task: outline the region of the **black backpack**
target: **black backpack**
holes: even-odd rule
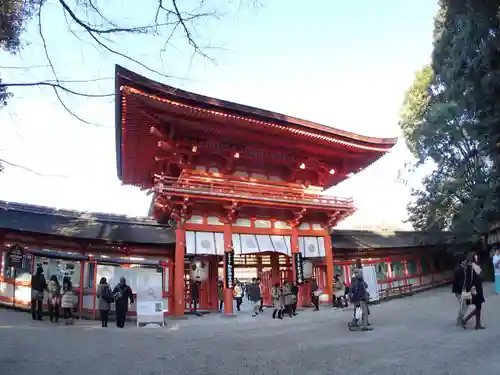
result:
[[[104,301],[108,303],[112,303],[114,300],[114,298],[112,294],[111,290],[109,286],[108,286],[103,289],[102,296],[101,296]]]

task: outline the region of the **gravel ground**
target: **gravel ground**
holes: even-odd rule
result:
[[[0,308],[0,374],[77,375],[210,374],[266,375],[279,374],[293,375],[332,374],[427,374],[431,375],[450,374],[457,375],[477,373],[485,375],[500,374],[500,358],[499,351],[500,327],[497,323],[500,306],[500,296],[491,295],[492,288],[489,284],[486,289],[490,292],[483,310],[483,322],[487,327],[485,331],[464,330],[455,326],[456,301],[447,288],[433,291],[373,306],[371,319],[375,330],[368,332],[349,332],[347,326],[353,311],[334,311],[325,307],[320,312],[304,311],[292,319],[272,320],[268,309],[260,317],[252,318],[246,310],[233,319],[223,319],[215,314],[203,317],[191,317],[186,320],[169,321],[166,328],[137,328],[131,325],[122,330],[112,327],[104,329],[94,322],[76,322],[74,326],[55,325],[48,322],[33,322],[27,314]]]

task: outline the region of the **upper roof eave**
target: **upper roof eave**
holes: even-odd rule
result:
[[[161,83],[157,82],[133,72],[116,64],[116,88],[118,92],[121,86],[130,86],[141,90],[147,93],[174,100],[200,105],[233,112],[243,115],[264,118],[264,120],[269,120],[283,122],[318,131],[354,140],[379,146],[386,146],[390,147],[395,145],[398,139],[397,137],[391,138],[381,138],[366,136],[335,128],[290,116],[228,101],[214,98],[186,91]]]
[[[288,125],[294,125],[309,130],[314,130],[325,135],[336,136],[348,140],[366,144],[372,146],[387,147],[388,150],[397,143],[398,138],[378,138],[361,135],[290,116],[214,98],[186,91],[157,82],[133,72],[118,65],[115,66],[115,88],[117,97],[115,103],[116,115],[115,119],[116,123],[116,137],[118,177],[122,180],[121,171],[121,107],[122,105],[120,87],[125,86],[129,86],[158,97],[214,110],[220,110],[238,115],[256,118],[265,121],[271,121]]]

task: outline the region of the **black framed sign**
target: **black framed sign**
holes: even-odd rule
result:
[[[295,279],[297,284],[300,285],[304,283],[304,275],[303,262],[303,258],[301,253],[294,253],[293,255],[293,259],[295,263]]]
[[[500,222],[496,222],[490,229],[487,235],[486,241],[488,248],[492,248],[495,247],[500,246]]]
[[[226,252],[224,253],[225,277],[225,284],[227,288],[232,288],[234,285],[234,253],[232,252]]]
[[[23,262],[23,261],[25,254],[24,247],[20,245],[16,244],[13,244],[15,245],[10,246],[9,250],[7,253],[8,261],[8,266],[11,267],[18,269],[22,268]]]

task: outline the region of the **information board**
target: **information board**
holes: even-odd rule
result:
[[[21,245],[13,244],[9,249],[8,254],[7,252],[8,258],[8,266],[17,269],[21,269],[23,265],[24,253],[24,249]]]
[[[162,273],[156,272],[156,269],[149,269],[150,272],[137,272],[135,281],[136,291],[137,325],[153,323],[164,326],[164,312],[162,286]]]
[[[380,300],[379,293],[379,289],[377,281],[377,276],[376,269],[374,265],[362,265],[363,276],[364,280],[368,286],[367,290],[370,296],[370,301],[372,302]]]

